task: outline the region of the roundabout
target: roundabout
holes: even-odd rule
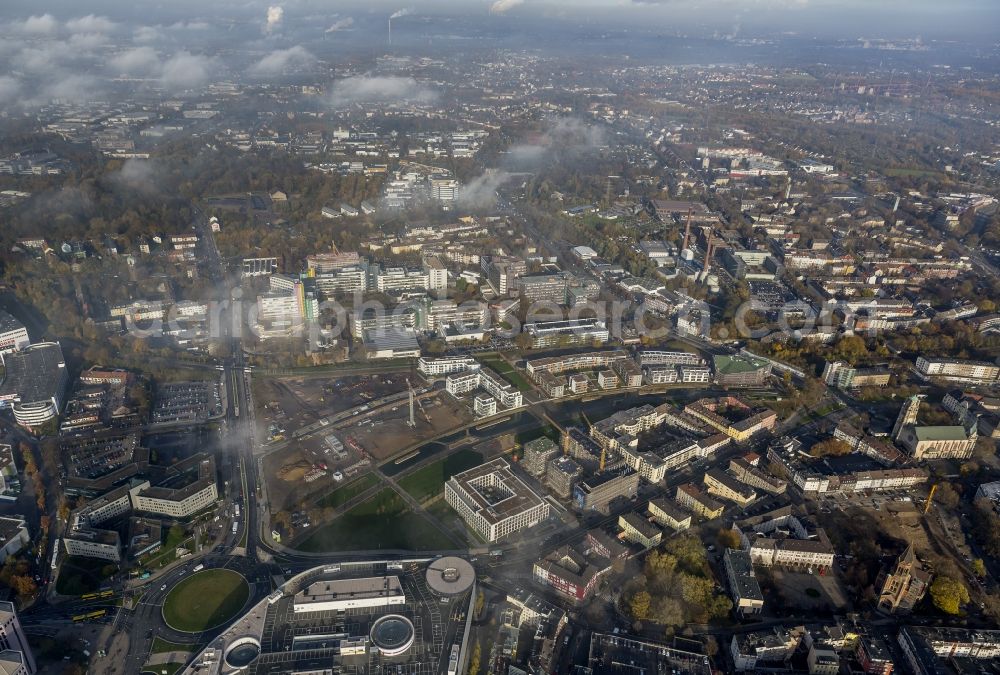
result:
[[[250,589],[245,577],[237,572],[219,568],[197,572],[177,583],[165,596],[162,610],[163,620],[171,629],[182,632],[195,633],[216,628],[228,622],[240,613],[249,599]]]

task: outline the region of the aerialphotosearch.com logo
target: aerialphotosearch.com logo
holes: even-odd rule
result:
[[[671,307],[660,299],[597,301],[578,303],[569,308],[548,301],[494,303],[472,300],[444,306],[424,299],[388,304],[356,294],[348,305],[333,299],[319,301],[301,295],[271,296],[267,302],[244,301],[242,288],[233,288],[228,300],[201,303],[177,302],[160,310],[136,307],[125,315],[125,331],[134,338],[219,339],[229,338],[265,341],[276,338],[305,339],[305,351],[317,351],[341,338],[358,341],[366,334],[395,329],[409,329],[420,335],[441,335],[443,327],[458,326],[509,340],[523,333],[536,335],[547,332],[577,337],[578,344],[635,336],[654,341],[668,337],[674,332],[703,338],[740,339],[761,339],[776,333],[795,339],[820,331],[833,332],[835,316],[839,311],[845,323],[857,317],[838,303],[825,303],[819,307],[799,300],[775,306],[750,299],[739,306],[732,317],[733,335],[725,326],[712,336],[712,308],[705,301],[691,301]],[[879,321],[867,321],[865,330],[873,335],[883,326]]]

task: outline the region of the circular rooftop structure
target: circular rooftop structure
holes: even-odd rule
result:
[[[246,668],[257,659],[261,652],[261,645],[254,637],[244,637],[231,643],[225,653],[224,659],[227,666],[234,669],[241,670]]]
[[[426,573],[426,582],[429,588],[436,593],[443,596],[455,596],[467,592],[475,582],[475,571],[472,565],[465,559],[454,556],[447,556],[436,559],[429,564]]]
[[[376,620],[372,626],[370,634],[371,641],[383,655],[391,657],[400,655],[408,651],[414,642],[415,632],[412,622],[404,616],[398,615],[386,615]]]

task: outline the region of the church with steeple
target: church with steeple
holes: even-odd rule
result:
[[[911,543],[894,564],[883,569],[875,583],[875,589],[878,594],[878,610],[892,614],[910,612],[925,594],[931,582],[932,572],[928,566],[917,558]]]

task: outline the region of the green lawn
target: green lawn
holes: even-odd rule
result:
[[[937,178],[942,178],[947,175],[931,169],[925,169],[904,167],[886,168],[884,172],[887,176],[896,177],[903,177],[920,178],[924,177]]]
[[[186,537],[183,532],[176,532],[171,528],[167,530],[166,540],[163,543],[160,549],[140,559],[139,564],[144,567],[149,568],[161,567],[168,563],[176,560],[176,549],[181,546],[187,544],[194,544],[193,537]]]
[[[184,663],[165,663],[167,664],[148,665],[143,667],[143,675],[147,673],[154,675],[173,675],[183,669],[185,665]]]
[[[373,550],[380,549],[429,550],[454,548],[455,544],[446,537],[423,517],[410,511],[401,497],[390,488],[386,488],[365,502],[355,507],[330,523],[317,529],[309,538],[295,547],[300,550],[310,552],[327,552],[349,550]]]
[[[245,579],[238,573],[223,569],[213,569],[195,573],[178,584],[167,594],[163,607],[163,616],[167,624],[176,630],[188,632],[198,632],[218,626],[232,619],[244,606],[249,596],[249,587]]]
[[[317,501],[316,505],[319,507],[329,507],[336,508],[341,506],[363,492],[376,484],[378,480],[375,476],[369,473],[361,477],[335,489],[327,494]]]
[[[445,482],[453,475],[482,464],[483,459],[481,454],[472,450],[466,449],[457,452],[443,459],[421,468],[407,475],[398,481],[399,485],[419,502],[439,494],[443,491]]]
[[[194,652],[200,645],[190,644],[174,643],[155,636],[151,649],[151,653],[155,654],[173,652]]]
[[[117,570],[117,566],[106,560],[76,557],[67,557],[62,563],[57,580],[56,589],[58,593],[65,595],[80,595],[98,590],[107,578]]]
[[[516,434],[515,438],[516,442],[522,446],[531,441],[546,436],[558,445],[560,441],[560,432],[550,425],[545,425]]]
[[[477,356],[477,359],[485,366],[495,371],[502,376],[522,392],[528,392],[532,391],[532,385],[507,362],[498,355],[491,356]]]
[[[469,528],[457,513],[443,499],[435,502],[426,508],[429,513],[446,527],[464,533],[470,543],[477,546],[487,543],[473,529]]]

